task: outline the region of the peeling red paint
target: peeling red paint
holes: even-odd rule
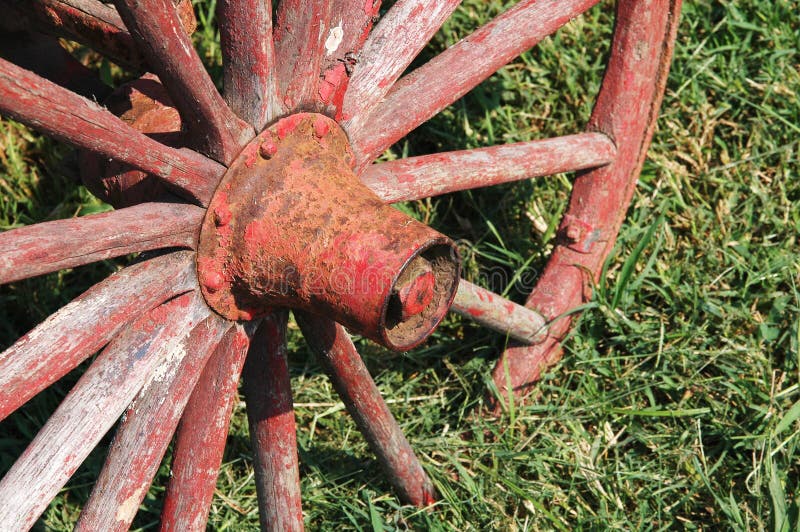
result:
[[[364,12],[370,17],[376,17],[379,13],[380,4],[381,4],[380,0],[365,0],[364,8]]]
[[[233,216],[225,200],[222,200],[215,206],[214,211],[215,219],[215,223],[218,227],[227,226],[230,222]],[[219,193],[224,197],[227,197],[226,193],[223,191]]]
[[[345,65],[342,63],[338,63],[323,74],[318,90],[320,101],[326,104],[331,103],[334,95],[342,85],[346,81],[348,77]]]
[[[419,4],[410,12],[409,19],[413,19],[417,17],[421,14],[425,12],[427,6],[420,4]]]
[[[245,167],[251,168],[257,162],[259,155],[259,144],[251,143],[246,146],[242,152],[245,158]]]

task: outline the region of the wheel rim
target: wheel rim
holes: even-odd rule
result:
[[[258,0],[223,1],[219,7],[226,93],[218,94],[186,35],[195,29],[184,2],[118,0],[116,11],[103,4],[73,0],[41,0],[22,20],[23,31],[64,35],[83,42],[130,66],[148,64],[164,84],[170,101],[156,112],[172,129],[154,131],[151,123],[127,125],[112,114],[16,65],[0,59],[0,112],[67,142],[134,167],[138,173],[127,181],[112,171],[120,196],[108,195],[108,176],[89,158],[83,163],[92,189],[123,208],[99,217],[31,226],[0,235],[0,258],[10,257],[0,270],[1,283],[128,253],[174,247],[197,249],[197,229],[223,175],[252,137],[281,116],[308,110],[334,117],[351,139],[357,176],[384,202],[401,201],[565,171],[580,171],[547,268],[524,308],[462,280],[451,309],[526,344],[505,350],[493,376],[504,393],[526,393],[544,368],[556,361],[575,307],[582,303],[613,245],[645,155],[665,81],[680,3],[676,0],[620,0],[609,67],[587,132],[566,137],[369,165],[381,152],[528,48],[592,6],[597,0],[541,1],[524,0],[430,62],[402,77],[402,72],[460,2],[443,0],[430,7],[420,0],[398,1],[369,33],[380,3],[282,0],[273,32],[272,7]],[[162,528],[202,527],[209,508],[240,373],[243,379],[254,450],[261,520],[263,528],[302,529],[296,442],[286,359],[286,313],[266,304],[258,320],[233,324],[210,310],[199,293],[192,251],[177,251],[136,264],[104,281],[50,318],[0,356],[0,420],[98,350],[105,349],[0,484],[0,498],[13,502],[0,511],[0,524],[28,529],[116,419],[125,413],[104,468],[77,526],[86,529],[127,529],[175,432],[174,476],[166,492]],[[328,318],[355,325],[328,311],[322,318],[290,302],[302,331],[404,501],[425,506],[434,500],[433,488],[359,358],[347,332]],[[188,150],[155,141],[153,132],[185,131]],[[104,318],[94,330],[82,331],[74,314]],[[44,358],[61,341],[69,343],[53,365]],[[137,185],[150,174],[164,185],[143,191]],[[163,203],[165,190],[189,202]],[[47,237],[54,231],[72,236],[56,243]],[[13,2],[1,1],[0,8],[17,15]],[[102,407],[102,416],[88,413],[86,404]],[[145,429],[149,434],[145,445],[135,438]],[[390,38],[409,25],[404,39]],[[37,263],[40,256],[53,257],[45,266]],[[73,17],[50,18],[48,10]],[[208,476],[191,474],[204,466]],[[150,232],[130,231],[145,224]],[[200,431],[210,420],[213,431]],[[75,15],[76,1],[85,9]]]

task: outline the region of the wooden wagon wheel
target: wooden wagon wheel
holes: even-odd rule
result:
[[[127,529],[175,433],[173,476],[165,495],[162,529],[204,529],[240,375],[243,379],[253,445],[262,527],[282,530],[302,528],[294,420],[286,361],[286,308],[291,308],[304,334],[405,502],[428,505],[434,496],[430,482],[380,396],[342,325],[394,349],[408,349],[425,340],[449,308],[521,342],[502,355],[495,377],[502,390],[522,392],[556,359],[571,318],[562,316],[581,303],[614,242],[642,164],[665,83],[680,0],[620,0],[607,72],[586,132],[565,137],[371,164],[383,151],[527,49],[591,7],[598,0],[523,0],[422,66],[402,75],[459,1],[398,0],[379,18],[379,0],[281,0],[274,25],[269,0],[220,0],[218,7],[224,63],[224,95],[218,94],[190,42],[194,19],[188,1],[115,0],[114,7],[96,0],[0,0],[4,24],[25,37],[0,60],[0,113],[99,156],[83,158],[86,186],[119,208],[109,213],[21,228],[0,234],[0,282],[9,282],[128,253],[162,250],[109,277],[57,312],[0,355],[0,420],[101,348],[100,354],[0,483],[0,529],[28,529],[107,431],[122,416],[105,465],[78,522],[79,530]],[[458,256],[450,240],[384,204],[567,171],[580,171],[547,268],[524,307],[458,279]],[[82,42],[131,70],[153,72],[111,95],[107,109],[92,102],[104,89],[57,45],[54,35]],[[50,61],[38,61],[42,49],[52,54]]]

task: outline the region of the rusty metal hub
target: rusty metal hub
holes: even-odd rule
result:
[[[353,158],[346,135],[336,122],[320,114],[300,113],[279,120],[256,137],[235,160],[223,178],[211,202],[201,230],[197,264],[201,288],[208,304],[224,317],[245,321],[264,315],[273,307],[298,308],[334,319],[356,332],[394,349],[408,349],[425,340],[447,311],[455,294],[460,267],[455,246],[448,238],[385,204],[359,181],[352,168]]]

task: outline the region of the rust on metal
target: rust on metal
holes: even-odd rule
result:
[[[449,239],[383,203],[352,172],[353,157],[346,136],[337,123],[322,114],[300,113],[279,120],[246,146],[227,171],[211,202],[202,227],[198,252],[198,273],[204,296],[211,307],[229,319],[248,320],[267,314],[273,307],[297,308],[332,318],[356,332],[394,349],[408,349],[422,342],[440,322],[453,300],[460,269],[456,248]]]
[[[595,244],[601,240],[601,231],[590,223],[570,214],[566,214],[562,219],[561,223],[557,232],[558,237],[561,244],[577,252],[586,254],[592,252]]]

